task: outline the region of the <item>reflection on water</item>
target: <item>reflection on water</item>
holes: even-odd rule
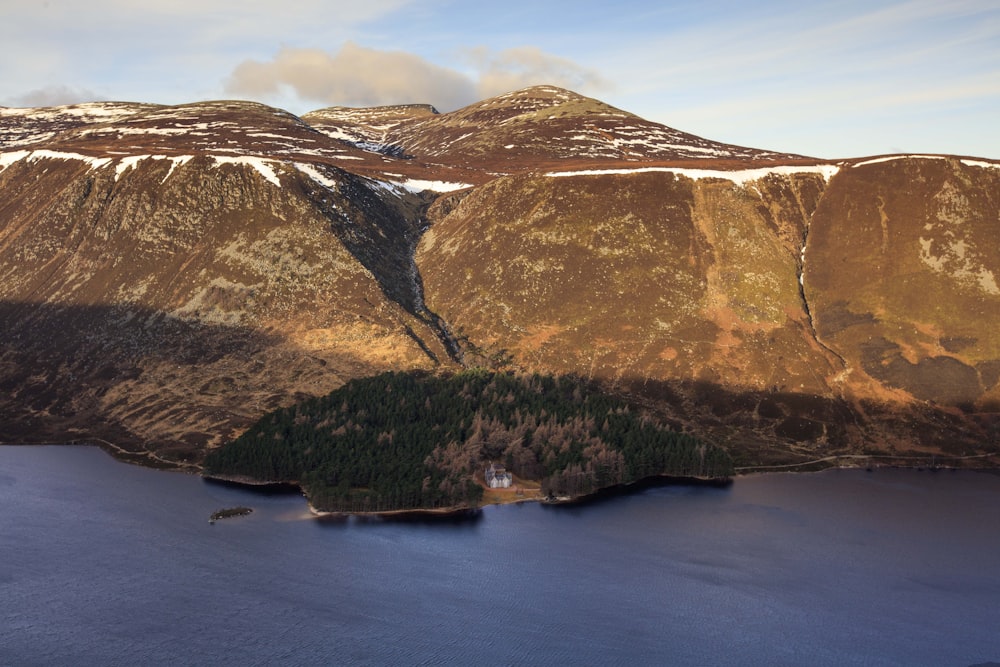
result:
[[[729,488],[665,486],[581,507],[547,509],[534,504],[486,508],[470,520],[447,522],[397,522],[313,519],[299,493],[263,495],[181,474],[157,472],[115,462],[96,449],[60,447],[0,448],[0,664],[456,664],[571,664],[968,665],[1000,660],[1000,477],[974,473],[895,471],[838,471],[807,475],[766,475],[739,479]],[[255,507],[253,514],[208,524],[212,511],[241,504]]]

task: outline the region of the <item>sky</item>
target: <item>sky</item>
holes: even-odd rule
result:
[[[0,0],[0,106],[29,107],[107,100],[176,104],[215,99],[253,99],[300,114],[324,107],[428,102],[444,112],[531,84],[560,85],[664,125],[718,141],[832,159],[898,153],[941,153],[1000,159],[1000,3],[996,0],[659,0],[573,1],[507,0],[489,3],[467,0]]]

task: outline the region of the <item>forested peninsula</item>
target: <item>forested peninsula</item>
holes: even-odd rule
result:
[[[205,476],[266,482],[292,482],[301,486],[315,510],[352,513],[474,508],[483,501],[485,468],[491,464],[503,466],[517,479],[540,482],[543,495],[550,498],[577,498],[611,487],[660,476],[724,479],[733,473],[732,461],[725,450],[670,428],[577,378],[499,373],[476,369],[450,375],[393,372],[353,381],[327,395],[268,413],[238,438],[209,453],[204,464]]]

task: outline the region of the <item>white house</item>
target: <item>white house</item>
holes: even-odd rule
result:
[[[509,488],[512,483],[512,474],[506,471],[504,467],[492,463],[486,468],[484,477],[487,485],[491,488]]]

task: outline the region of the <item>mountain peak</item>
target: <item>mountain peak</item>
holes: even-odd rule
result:
[[[472,104],[448,114],[458,118],[469,117],[481,121],[500,123],[512,122],[516,118],[530,123],[544,120],[548,118],[568,118],[586,115],[590,116],[603,114],[623,118],[634,116],[600,101],[563,88],[549,85],[539,85],[513,91]]]
[[[525,100],[548,101],[551,106],[592,99],[574,91],[551,85],[536,85],[512,91],[483,100],[479,104],[501,103],[513,100]]]
[[[538,85],[499,95],[450,112],[386,128],[386,139],[409,155],[431,157],[435,162],[467,167],[487,161],[495,168],[502,170],[520,163],[536,168],[540,160],[644,161],[721,159],[740,160],[775,160],[801,157],[720,143],[692,135],[637,116],[590,97],[552,85]]]

